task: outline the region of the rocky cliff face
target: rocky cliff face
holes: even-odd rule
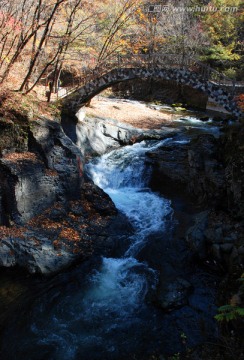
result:
[[[216,259],[221,262],[223,266],[229,268],[231,272],[237,271],[238,272],[243,271],[244,249],[244,223],[243,219],[244,209],[244,199],[243,195],[244,183],[244,145],[243,140],[244,130],[242,126],[237,124],[233,127],[226,130],[225,134],[220,139],[218,143],[218,148],[220,156],[220,163],[223,171],[219,174],[222,176],[222,194],[216,190],[216,195],[219,206],[214,208],[209,214],[208,219],[208,227],[204,233],[204,240],[209,246],[210,250]]]
[[[155,151],[148,154],[149,161],[154,169],[152,184],[161,189],[173,188],[184,193],[199,205],[199,213],[196,217],[195,223],[188,231],[186,236],[189,246],[195,253],[197,257],[203,260],[211,258],[215,259],[220,267],[227,268],[232,271],[242,267],[244,254],[243,243],[244,224],[243,219],[244,203],[243,199],[244,179],[244,161],[243,128],[236,126],[218,139],[208,134],[204,134],[194,137],[189,143],[175,146],[175,143],[168,143]]]
[[[17,152],[10,148],[0,160],[1,197],[0,214],[1,223],[0,230],[0,266],[12,266],[19,265],[25,267],[31,272],[37,272],[48,274],[56,272],[77,260],[85,258],[98,251],[102,254],[107,254],[114,250],[114,244],[129,237],[132,230],[126,218],[118,213],[109,197],[88,180],[85,180],[83,172],[83,157],[81,152],[65,134],[57,122],[41,119],[31,123],[29,132],[27,149],[23,152]]]
[[[173,187],[177,188],[181,188],[188,191],[189,195],[197,200],[199,204],[215,204],[223,200],[225,190],[224,167],[220,159],[218,145],[218,141],[213,135],[207,134],[202,134],[193,137],[189,142],[183,143],[176,146],[174,142],[169,142],[155,151],[147,154],[154,168],[153,181],[160,184],[161,188],[169,184]]]
[[[175,135],[177,131],[170,129],[145,132],[132,128],[125,128],[117,122],[106,123],[100,118],[91,123],[85,120],[79,124],[81,150],[66,136],[58,123],[44,119],[30,123],[27,139],[18,146],[3,148],[0,163],[0,266],[22,265],[33,272],[49,274],[57,271],[79,259],[87,257],[94,253],[106,254],[116,251],[116,246],[129,238],[132,230],[126,218],[118,213],[109,197],[84,177],[83,170],[84,159],[87,154],[100,154],[113,147],[148,138],[162,138]],[[231,268],[241,265],[243,257],[243,213],[244,163],[243,128],[235,127],[219,139],[207,134],[192,137],[190,143],[181,143],[176,146],[169,142],[155,151],[148,154],[148,160],[154,167],[153,182],[166,189],[173,188],[185,192],[199,204],[199,213],[194,224],[187,233],[187,241],[198,257],[202,259],[208,258],[210,254],[224,266]]]
[[[2,225],[8,225],[12,221],[22,224],[29,220],[34,216],[40,213],[56,201],[63,199],[75,198],[80,191],[83,179],[81,171],[82,163],[82,156],[78,148],[76,148],[70,139],[66,137],[58,123],[46,120],[39,120],[31,124],[31,128],[29,134],[29,139],[28,150],[24,152],[9,152],[4,155],[0,161],[1,173],[1,191],[2,195],[1,210]]]

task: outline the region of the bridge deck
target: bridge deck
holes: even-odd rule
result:
[[[153,56],[149,55],[136,55],[112,57],[103,62],[101,62],[94,68],[84,67],[82,73],[79,84],[74,88],[64,96],[64,103],[71,102],[70,108],[77,109],[94,96],[106,88],[118,82],[143,77],[148,78],[152,77],[157,78],[163,78],[176,81],[183,84],[191,86],[206,93],[222,105],[236,117],[240,117],[242,115],[240,110],[235,102],[235,95],[241,92],[243,88],[243,83],[238,83],[215,70],[209,66],[198,61],[191,57],[183,57],[172,54],[154,54]]]

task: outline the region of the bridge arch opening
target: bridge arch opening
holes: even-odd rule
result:
[[[119,68],[117,69],[113,69],[102,75],[99,75],[89,82],[65,98],[65,104],[64,104],[69,111],[75,113],[95,96],[104,90],[119,83],[136,79],[147,79],[148,82],[151,79],[155,79],[167,81],[175,81],[178,85],[187,86],[209,96],[220,105],[222,106],[233,115],[233,117],[238,118],[241,116],[241,112],[234,100],[233,95],[212,81],[211,82],[198,74],[190,70],[174,68],[172,69],[150,68]]]
[[[184,107],[189,107],[198,110],[206,110],[206,107],[208,99],[208,95],[202,92],[187,85],[179,84],[173,80],[157,79],[135,79],[129,80],[125,82],[120,82],[112,86],[112,90],[115,97],[122,98],[128,98],[136,100],[151,102],[155,102],[159,101],[160,103],[165,104],[171,105],[177,103],[182,103]]]

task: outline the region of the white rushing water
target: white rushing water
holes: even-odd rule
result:
[[[121,258],[103,258],[101,263],[97,257],[91,258],[90,262],[81,264],[45,284],[45,291],[34,298],[27,312],[23,313],[21,321],[10,323],[3,340],[4,348],[0,359],[9,360],[47,360],[121,360],[130,359],[132,354],[137,354],[136,359],[147,358],[140,355],[153,354],[159,345],[161,354],[164,350],[164,346],[175,354],[177,345],[181,346],[181,334],[190,331],[186,338],[193,339],[197,344],[199,330],[196,324],[202,323],[206,314],[213,320],[213,313],[208,312],[213,300],[201,294],[203,281],[198,279],[195,283],[201,287],[194,300],[201,305],[204,298],[204,318],[200,309],[187,306],[183,309],[177,310],[178,315],[162,312],[153,306],[158,273],[147,264],[138,260],[142,258],[151,259],[159,250],[159,258],[167,270],[163,274],[165,282],[175,276],[174,266],[177,267],[178,255],[172,254],[175,244],[167,251],[170,241],[167,237],[167,223],[172,224],[172,210],[170,201],[149,190],[150,167],[145,164],[145,153],[169,142],[182,145],[190,141],[184,137],[178,137],[177,140],[171,139],[155,142],[144,142],[118,149],[91,161],[87,166],[87,171],[96,184],[104,190],[113,200],[117,208],[129,218],[135,230],[130,240],[130,244]],[[173,258],[167,263],[168,254]],[[180,265],[180,275],[182,270]]]
[[[91,358],[100,358],[96,353],[101,347],[106,353],[114,352],[120,337],[120,333],[125,331],[138,322],[137,313],[143,310],[144,299],[150,288],[155,288],[157,281],[157,273],[146,264],[139,262],[135,257],[137,253],[145,244],[149,235],[162,234],[165,229],[165,219],[172,211],[170,201],[165,199],[154,193],[148,187],[150,175],[150,169],[145,166],[145,152],[158,147],[171,139],[169,139],[149,145],[145,142],[113,151],[104,155],[88,164],[87,170],[94,182],[110,195],[117,208],[127,215],[133,225],[135,233],[131,238],[131,243],[123,258],[103,258],[101,267],[90,276],[88,287],[84,290],[77,291],[72,296],[64,295],[56,310],[52,314],[49,321],[50,328],[43,330],[38,323],[32,326],[32,332],[37,335],[41,334],[42,338],[41,343],[49,346],[55,344],[57,359],[77,359],[77,349],[82,347],[82,352],[90,354]]]
[[[123,148],[104,155],[97,161],[88,165],[88,171],[94,182],[107,193],[111,197],[117,208],[127,215],[135,229],[135,235],[133,236],[131,245],[125,255],[128,256],[134,256],[137,252],[142,247],[146,240],[148,235],[164,230],[165,226],[165,219],[172,211],[169,201],[154,193],[148,188],[148,184],[150,177],[150,169],[145,166],[145,152],[156,148],[170,141],[170,138],[150,145],[145,141],[131,146],[127,146]]]
[[[170,138],[150,145],[145,141],[113,151],[88,164],[87,168],[88,172],[95,183],[105,191],[111,197],[117,208],[127,215],[134,228],[135,233],[131,238],[131,244],[125,253],[124,257],[120,259],[104,258],[101,270],[94,275],[92,279],[94,285],[91,289],[88,297],[88,301],[92,302],[97,310],[105,305],[106,310],[115,312],[121,316],[133,312],[143,301],[148,289],[147,279],[150,278],[152,282],[149,286],[154,286],[155,282],[156,273],[145,264],[138,262],[134,257],[147,241],[149,236],[158,233],[162,234],[165,229],[166,218],[172,211],[170,201],[165,199],[153,192],[148,188],[148,184],[150,177],[150,169],[145,166],[145,152],[156,148],[171,140]]]
[[[157,273],[146,264],[136,260],[136,255],[153,235],[162,236],[162,242],[165,228],[166,218],[172,211],[170,201],[165,199],[154,193],[148,187],[150,171],[145,165],[145,151],[158,147],[166,141],[149,145],[145,142],[125,147],[102,156],[88,164],[87,169],[94,182],[110,195],[118,209],[126,214],[134,227],[135,233],[131,238],[131,244],[122,258],[103,258],[100,268],[95,263],[93,271],[88,274],[84,283],[78,279],[84,278],[84,274],[77,272],[60,291],[54,289],[37,303],[32,311],[31,319],[24,336],[26,340],[23,342],[22,334],[18,332],[19,339],[15,341],[15,348],[11,350],[10,359],[14,358],[13,353],[18,353],[18,360],[26,359],[25,354],[40,354],[40,358],[33,355],[33,359],[44,359],[73,360],[88,359],[97,360],[114,358],[120,358],[121,337],[123,337],[124,350],[137,345],[131,340],[136,327],[137,334],[144,330],[142,317],[145,313],[146,304],[144,302],[146,296],[150,290],[155,288],[157,281]]]
[[[193,129],[195,128],[199,130],[204,133],[209,133],[213,135],[217,138],[220,136],[220,128],[221,127],[212,125],[214,124],[213,119],[208,119],[210,120],[204,121],[200,120],[198,117],[192,116],[188,116],[179,118],[173,120],[174,123],[178,123],[183,125],[189,128],[189,129]]]

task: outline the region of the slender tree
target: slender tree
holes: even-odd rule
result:
[[[45,46],[46,58],[36,68],[38,75],[32,83],[27,92],[31,91],[36,85],[48,69],[51,68],[51,73],[49,77],[50,83],[48,101],[50,101],[51,93],[57,90],[57,86],[60,74],[64,63],[68,61],[68,57],[73,46],[73,53],[75,50],[76,43],[82,42],[82,37],[87,36],[93,24],[92,18],[94,17],[92,12],[87,15],[86,11],[82,10],[83,0],[71,0],[59,9],[57,16],[58,18],[53,24],[51,31],[46,39]],[[26,84],[26,82],[30,80],[35,68],[33,67],[30,69],[21,86],[21,90],[23,90]]]
[[[62,3],[66,2],[68,0],[56,0],[46,20],[46,21],[38,46],[35,48],[31,58],[30,64],[26,75],[22,84],[19,91],[23,91],[26,85],[29,81],[32,74],[35,66],[47,39],[50,33],[50,30],[52,26],[53,22],[55,22],[55,16],[59,7]],[[42,0],[39,0],[39,4],[42,3]]]
[[[9,14],[9,9],[3,8],[4,15],[7,12],[6,20],[10,16],[13,20],[17,31],[13,31],[8,34],[4,45],[7,52],[5,51],[4,59],[8,59],[2,76],[1,82],[4,82],[13,66],[19,59],[27,45],[31,42],[32,39],[36,37],[38,32],[42,32],[45,39],[46,31],[47,31],[54,16],[55,12],[60,4],[68,0],[57,0],[53,7],[50,4],[47,0],[38,0],[38,3],[34,0],[22,0],[19,2],[13,0],[11,11],[11,15],[7,15]],[[40,43],[37,50],[40,50]],[[41,13],[43,17],[39,17]],[[36,56],[35,54],[33,60]]]

